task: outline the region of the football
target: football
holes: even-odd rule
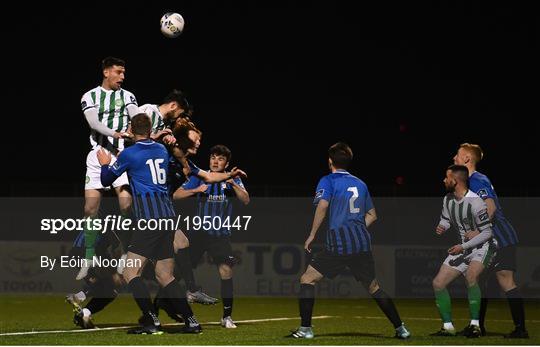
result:
[[[163,35],[169,38],[175,38],[179,36],[182,32],[185,24],[183,17],[178,13],[168,12],[161,17],[160,23],[161,27],[161,31]]]

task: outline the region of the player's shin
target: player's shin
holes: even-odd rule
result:
[[[181,276],[184,280],[186,286],[189,291],[194,292],[198,290],[195,280],[189,251],[189,247],[180,249],[176,252],[175,257],[175,262],[179,272]]]
[[[141,277],[134,277],[128,284],[129,289],[133,296],[137,304],[141,310],[145,315],[151,313],[155,316],[155,311],[151,301],[150,293],[144,282]]]
[[[177,281],[173,279],[170,283],[163,288],[164,301],[167,300],[176,313],[179,313],[183,318],[186,325],[194,326],[199,325],[194,315],[180,286]]]
[[[471,321],[471,325],[479,326],[480,313],[481,297],[481,292],[480,288],[478,284],[475,284],[468,287],[468,296],[469,306]]]
[[[505,293],[509,304],[511,313],[515,326],[516,330],[524,331],[526,330],[525,325],[525,318],[523,298],[520,291],[517,287],[510,290]]]
[[[88,217],[83,225],[85,241],[85,259],[93,259],[95,252],[95,246],[96,242],[100,229],[96,227],[92,221],[93,217]]]
[[[440,316],[442,321],[444,325],[452,324],[451,301],[451,299],[448,290],[446,288],[439,290],[435,290],[435,297],[436,305],[439,311]]]
[[[314,285],[308,284],[301,284],[300,288],[299,299],[299,307],[301,319],[301,327],[311,327],[311,323],[314,303],[315,299],[314,298],[314,294],[315,290]]]
[[[395,328],[400,327],[403,323],[392,300],[383,290],[379,288],[378,290],[371,294],[373,298],[377,303],[380,308],[391,322]]]
[[[227,317],[232,315],[233,303],[233,279],[231,278],[232,279],[221,280],[221,295],[223,302],[223,318]]]

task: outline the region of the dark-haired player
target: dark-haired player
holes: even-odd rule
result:
[[[311,245],[328,211],[329,213],[329,229],[326,235],[325,250],[314,255],[310,264],[300,280],[301,284],[299,298],[299,304],[301,320],[301,326],[289,336],[296,338],[313,338],[314,334],[311,325],[311,321],[314,303],[314,285],[324,277],[332,279],[347,267],[351,270],[356,280],[361,282],[394,326],[396,339],[408,339],[411,335],[402,321],[392,300],[380,287],[375,275],[374,262],[371,250],[371,237],[367,229],[377,218],[376,213],[367,186],[363,181],[346,171],[353,158],[352,149],[346,144],[339,142],[330,147],[328,153],[328,163],[331,173],[323,177],[318,184],[314,202],[317,206],[310,234],[304,245],[306,251],[311,252]]]

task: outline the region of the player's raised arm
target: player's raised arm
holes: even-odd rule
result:
[[[199,169],[196,173],[193,169],[191,166],[192,174],[196,175],[202,179],[206,183],[215,183],[224,181],[238,177],[243,178],[247,178],[247,174],[242,170],[235,167],[229,172],[214,172],[201,170]]]
[[[188,181],[187,181],[173,193],[173,199],[176,200],[187,198],[197,194],[205,192],[208,188],[208,186],[202,182],[199,178],[195,176],[191,176]]]

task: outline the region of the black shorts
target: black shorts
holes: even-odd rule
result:
[[[494,271],[509,270],[515,272],[517,268],[516,265],[516,245],[510,245],[505,247],[497,249],[495,257],[492,263],[493,269]]]
[[[209,235],[203,232],[197,232],[189,235],[190,248],[190,256],[193,268],[195,268],[206,251],[212,259],[212,263],[217,265],[222,264],[226,264],[230,266],[233,266],[235,262],[230,241],[230,237],[226,236],[215,236]]]
[[[311,261],[310,265],[326,277],[332,279],[342,272],[345,268],[349,268],[356,280],[361,282],[365,286],[369,286],[375,278],[374,260],[371,252],[363,252],[351,255],[338,255],[325,250],[314,255]]]
[[[134,230],[130,243],[128,247],[128,251],[144,257],[148,259],[159,260],[174,258],[174,231],[168,230]]]

